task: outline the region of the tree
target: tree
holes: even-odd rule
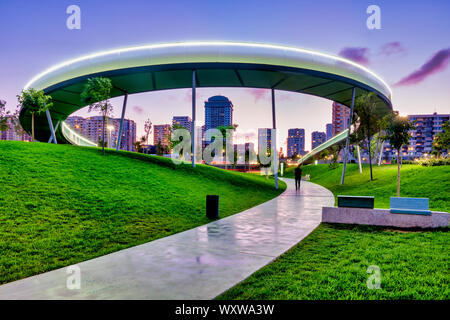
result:
[[[169,142],[168,151],[171,151],[177,145],[182,141],[183,141],[183,137],[179,137],[182,139],[176,140],[172,140],[172,134],[175,130],[180,129],[185,129],[184,127],[178,124],[175,124],[170,127],[169,128],[168,132],[168,136],[166,137]],[[183,157],[183,150],[180,150],[180,157]]]
[[[217,129],[221,132],[223,139],[223,153],[227,154],[226,153],[226,146],[227,141],[231,138],[230,134],[230,130],[235,132],[238,126],[237,124],[234,124],[230,126],[218,126]],[[229,159],[225,158],[225,168],[227,168],[228,160]],[[234,156],[233,154],[233,158],[234,160]]]
[[[44,91],[37,91],[32,88],[27,89],[29,90],[23,90],[20,95],[17,96],[19,102],[19,106],[26,109],[31,113],[32,117],[32,141],[35,142],[34,127],[34,118],[35,113],[40,114],[50,109],[53,105],[51,96],[45,94]]]
[[[152,129],[152,123],[150,119],[147,119],[145,122],[144,126],[145,136],[145,140],[148,145],[148,140],[150,133],[151,135]]]
[[[436,135],[433,142],[433,146],[432,153],[437,155],[437,157],[440,157],[441,153],[446,150],[448,155],[450,148],[450,122],[446,121],[442,126],[443,131],[442,131]]]
[[[384,140],[388,140],[393,149],[396,149],[400,156],[402,145],[408,144],[410,136],[409,131],[414,127],[406,117],[402,117],[398,116],[392,117],[391,121],[387,124],[385,130],[386,134],[383,138]],[[400,195],[400,162],[397,158],[398,175],[397,173],[397,197],[401,196]]]
[[[146,141],[146,137],[145,135],[143,136],[138,140],[134,142],[135,151],[138,152],[141,150],[142,146],[145,142]]]
[[[338,163],[338,158],[340,153],[344,147],[344,146],[343,142],[341,142],[331,146],[328,150],[329,150],[330,155],[332,158],[331,162],[329,163],[329,167],[330,169],[334,169],[338,168],[339,164]]]
[[[159,156],[163,156],[164,152],[164,148],[160,140],[158,140],[158,142],[156,146],[156,154]]]
[[[9,128],[8,125],[8,119],[10,116],[10,112],[8,111],[6,111],[6,101],[2,100],[0,100],[0,131],[5,131]]]
[[[330,153],[329,150],[323,150],[319,155],[319,160],[325,160],[329,157]]]
[[[372,138],[380,129],[380,119],[382,118],[381,111],[377,106],[376,94],[372,92],[370,93],[359,97],[355,103],[354,108],[354,116],[353,123],[357,124],[355,131],[352,135],[353,136],[352,140],[356,141],[361,147],[368,151],[369,156],[370,176],[371,181],[373,180],[372,165]]]
[[[20,108],[19,106],[11,116],[11,120],[15,133],[19,136],[26,134],[26,132],[21,125],[19,120],[20,112]]]
[[[112,106],[109,101],[111,97],[112,83],[109,78],[95,77],[97,78],[90,78],[85,85],[82,93],[81,94],[81,101],[85,104],[89,105],[89,112],[93,111],[91,110],[99,111],[103,118],[102,125],[102,137],[101,141],[103,142],[105,135],[105,124],[107,115],[111,113],[112,109]],[[105,155],[104,147],[104,143],[102,143],[102,154]]]

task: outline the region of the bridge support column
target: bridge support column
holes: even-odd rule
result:
[[[277,137],[276,132],[276,124],[275,103],[275,93],[274,88],[271,89],[272,105],[272,114],[273,128],[272,133],[274,134],[271,138],[272,149],[272,153],[274,172],[275,184],[275,188],[278,189],[278,158],[276,140]]]
[[[345,150],[343,168],[341,180],[341,185],[344,184],[345,175],[347,160],[348,162],[349,144],[349,139],[351,123],[353,118],[353,113],[355,98],[355,93],[356,89],[354,86],[353,90],[352,95],[351,109],[349,122],[348,127],[348,134],[347,134]]]
[[[197,71],[193,70],[192,77],[192,115],[191,136],[191,151],[192,167],[196,167],[196,113],[196,72]]]
[[[357,145],[358,162],[359,166],[359,170],[362,175],[362,167],[361,158],[361,154],[359,145]]]
[[[53,141],[54,144],[57,144],[57,142],[55,134],[55,129],[54,129],[50,113],[48,109],[47,108],[46,113],[48,122],[51,133],[51,137]]]
[[[125,94],[124,99],[122,111],[120,123],[119,128],[119,132],[117,140],[116,151],[119,151],[121,143],[121,141],[123,133],[123,128],[124,118],[126,110],[128,94]]]
[[[59,119],[54,129],[55,133],[57,131],[61,121]],[[53,137],[51,134],[50,137],[48,141],[48,143],[51,143],[53,141]]]
[[[378,166],[382,165],[381,164],[383,154],[384,142],[385,141],[382,141],[381,148],[379,151],[379,153]]]

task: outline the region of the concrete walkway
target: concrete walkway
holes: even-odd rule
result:
[[[288,189],[279,197],[238,214],[174,235],[77,264],[81,271],[81,288],[69,290],[66,284],[68,278],[67,267],[0,286],[0,299],[212,299],[233,286],[273,260],[303,239],[321,223],[321,207],[334,205],[334,198],[331,192],[319,185],[302,181],[301,192],[296,193],[293,179],[285,179]]]

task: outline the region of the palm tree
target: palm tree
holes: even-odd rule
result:
[[[35,113],[40,114],[50,109],[53,105],[51,96],[45,94],[43,90],[37,91],[32,88],[27,89],[29,90],[23,90],[20,95],[17,96],[19,103],[20,107],[27,109],[31,113],[32,117],[32,141],[35,142],[34,127],[34,123]]]
[[[89,105],[89,113],[93,110],[99,111],[103,117],[102,126],[102,152],[103,156],[105,153],[104,149],[105,125],[107,115],[112,111],[112,106],[109,101],[111,97],[112,83],[109,78],[95,77],[97,78],[90,78],[85,85],[83,92],[81,94],[81,101],[84,103]]]
[[[144,144],[146,140],[146,136],[145,135],[141,137],[140,140],[135,141],[134,144],[135,150],[137,153],[141,149],[143,144]]]

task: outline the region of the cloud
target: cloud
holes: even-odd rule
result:
[[[448,64],[450,57],[450,48],[441,50],[436,53],[424,64],[420,68],[409,75],[405,77],[395,84],[393,86],[403,86],[414,85],[420,83],[433,74],[437,73],[444,70]]]
[[[265,99],[267,94],[268,94],[268,90],[266,89],[251,88],[247,90],[254,98],[255,103],[263,99]]]
[[[395,42],[389,42],[382,46],[379,52],[380,55],[390,56],[393,55],[403,53],[405,52],[405,50],[401,43],[397,41]]]
[[[133,109],[134,112],[138,114],[142,114],[143,112],[143,108],[138,106],[134,106]]]
[[[276,92],[276,101],[294,101],[298,96],[299,95],[293,92],[281,91],[281,90]]]
[[[368,48],[358,47],[345,47],[337,54],[340,56],[346,58],[353,61],[364,65],[368,65],[369,63],[369,57],[368,59],[369,50]]]

